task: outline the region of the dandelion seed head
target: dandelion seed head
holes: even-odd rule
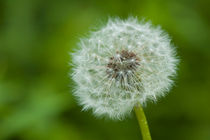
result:
[[[138,103],[144,104],[149,100],[156,101],[158,97],[164,96],[170,89],[173,83],[172,79],[176,73],[176,66],[178,62],[175,49],[171,42],[169,36],[158,27],[153,27],[150,23],[140,22],[135,18],[130,18],[126,20],[114,19],[110,19],[107,24],[99,30],[91,33],[90,37],[82,39],[79,44],[79,48],[73,55],[72,53],[74,67],[72,76],[77,85],[74,94],[78,99],[84,110],[92,109],[96,116],[107,116],[114,119],[121,119],[130,114],[134,106]]]

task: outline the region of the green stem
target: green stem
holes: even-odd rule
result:
[[[141,129],[143,140],[152,140],[151,137],[148,125],[145,114],[144,113],[143,109],[139,103],[138,105],[134,107],[134,108],[138,122]]]

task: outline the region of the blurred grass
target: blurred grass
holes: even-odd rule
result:
[[[79,0],[10,0],[1,0],[0,3],[0,139],[5,140],[99,140],[115,140],[140,139],[140,135],[134,115],[122,122],[117,122],[109,120],[98,119],[93,116],[91,112],[81,112],[81,108],[77,105],[76,101],[72,95],[73,83],[69,78],[68,74],[71,68],[68,64],[70,60],[69,52],[73,51],[80,37],[88,33],[88,31],[107,19],[108,16],[118,16],[122,18],[126,18],[130,15],[137,16],[141,19],[143,17],[150,20],[156,25],[161,25],[172,37],[174,44],[178,47],[178,51],[181,61],[175,87],[165,98],[159,100],[157,104],[149,103],[146,110],[153,138],[156,140],[210,140],[210,93],[210,43],[209,39],[210,35],[210,12],[209,8],[210,2],[207,0],[157,0],[114,0],[108,0],[104,1],[90,0],[85,1]]]

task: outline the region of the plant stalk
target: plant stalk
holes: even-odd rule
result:
[[[139,104],[137,104],[134,108],[137,119],[140,127],[143,139],[144,140],[152,140],[151,137],[148,124],[146,118],[146,117],[143,110],[142,106]]]

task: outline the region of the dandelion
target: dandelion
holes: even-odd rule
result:
[[[107,116],[113,119],[122,119],[129,115],[132,111],[134,109],[140,122],[142,120],[146,121],[141,105],[142,107],[148,100],[155,101],[160,97],[165,95],[169,90],[173,83],[172,79],[176,73],[176,66],[178,62],[174,47],[171,43],[169,36],[158,27],[154,27],[150,24],[142,21],[140,22],[135,18],[130,18],[126,20],[116,19],[109,19],[108,24],[99,30],[91,33],[90,37],[82,39],[79,44],[79,49],[72,55],[74,67],[72,76],[77,86],[75,89],[74,94],[78,99],[84,110],[91,109],[96,116]],[[140,124],[142,131],[146,130],[143,137],[150,137],[147,125],[142,125]]]

